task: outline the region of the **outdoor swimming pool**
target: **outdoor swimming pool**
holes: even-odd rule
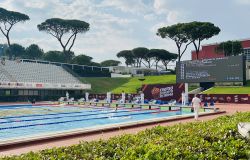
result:
[[[148,120],[179,115],[183,115],[192,114],[189,110],[184,110],[180,111],[179,108],[174,108],[170,111],[168,110],[152,109],[154,110],[143,109],[121,108],[120,107],[117,111],[113,108],[99,107],[87,107],[65,106],[38,106],[24,105],[20,106],[0,106],[0,141],[3,141],[13,139],[19,139],[23,137],[31,137],[39,135],[44,135],[54,133],[58,133],[67,131],[72,130],[80,129],[97,128],[106,125],[122,124],[130,122],[136,122],[144,120]]]

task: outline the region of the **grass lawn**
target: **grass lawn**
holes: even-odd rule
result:
[[[147,76],[143,77],[146,79],[142,82],[140,81],[138,77],[134,77],[132,78],[126,83],[112,90],[113,93],[120,93],[124,90],[127,93],[136,93],[137,89],[141,87],[143,83],[144,84],[171,84],[176,83],[176,76],[174,75],[165,75],[161,76]]]
[[[243,87],[221,87],[217,86],[219,87],[214,87],[205,92],[202,93],[207,94],[250,94],[250,81],[247,81],[247,85]]]
[[[142,83],[139,79],[139,77],[125,78],[82,78],[82,81],[86,83],[86,82],[91,84],[93,89],[89,92],[91,93],[105,93],[109,91],[113,93],[120,93],[124,90],[127,93],[136,93],[137,89],[139,89],[140,88],[142,84],[172,84],[176,83],[176,76],[174,75],[165,75],[161,76],[144,76],[145,79]],[[221,87],[215,87],[205,92],[202,93],[207,94],[250,94],[250,81],[248,81],[246,86],[242,87],[229,87],[225,86]],[[189,87],[190,91],[197,88],[198,87]]]
[[[219,87],[214,87],[210,89],[205,92],[201,92],[204,94],[250,94],[250,80],[248,80],[246,86],[242,87],[241,86],[239,87],[227,87],[225,86],[221,87],[217,86]]]
[[[250,87],[215,87],[205,92],[202,93],[206,94],[250,94]]]
[[[93,77],[95,78],[82,78],[82,81],[86,83],[86,82],[91,84],[91,88],[92,88],[90,92],[93,93],[105,93],[111,91],[116,88],[128,82],[131,78],[105,78],[107,77],[103,78],[104,77],[99,78]]]
[[[139,77],[125,78],[83,78],[82,81],[90,83],[92,86],[92,90],[89,92],[94,93],[105,93],[109,91],[111,91],[114,93],[120,93],[124,90],[127,93],[136,93],[137,89],[141,87],[142,84],[169,84],[176,83],[176,76],[174,75],[164,75],[162,76],[144,76],[145,79],[142,83],[139,79]]]

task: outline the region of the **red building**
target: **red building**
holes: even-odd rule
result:
[[[216,49],[216,47],[220,44],[218,43],[214,43],[216,44],[211,44],[203,45],[201,50],[199,52],[199,59],[203,59],[216,58],[224,57],[224,54],[222,53],[217,53],[215,49]],[[243,49],[244,49],[243,52],[246,56],[246,58],[249,62],[250,60],[250,39],[246,39],[242,40],[238,40],[241,41]],[[192,51],[192,60],[197,60],[195,51]]]

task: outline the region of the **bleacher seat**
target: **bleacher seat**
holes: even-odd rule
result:
[[[60,66],[58,66],[50,64],[46,64],[29,62],[19,62],[6,60],[5,65],[1,64],[0,65],[0,82],[25,82],[46,83],[51,83],[56,84],[54,83],[63,84],[81,84],[81,82],[75,77],[69,73]]]

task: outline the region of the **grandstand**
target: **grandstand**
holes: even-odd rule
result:
[[[65,96],[66,92],[69,92],[71,96],[76,97],[80,97],[84,94],[83,91],[91,88],[90,84],[85,84],[81,83],[78,79],[66,70],[61,66],[54,65],[54,64],[34,62],[30,61],[24,61],[20,60],[16,61],[6,60],[2,60],[0,64],[0,101],[26,100],[30,98],[34,98],[38,100],[45,100],[56,99],[62,96]]]
[[[71,64],[67,63],[53,62],[48,61],[34,60],[26,59],[22,59],[19,61],[26,62],[40,63],[45,64],[51,64],[62,67],[63,68],[67,71],[72,74],[76,77],[111,77],[111,74],[108,67],[91,66],[85,65]]]

